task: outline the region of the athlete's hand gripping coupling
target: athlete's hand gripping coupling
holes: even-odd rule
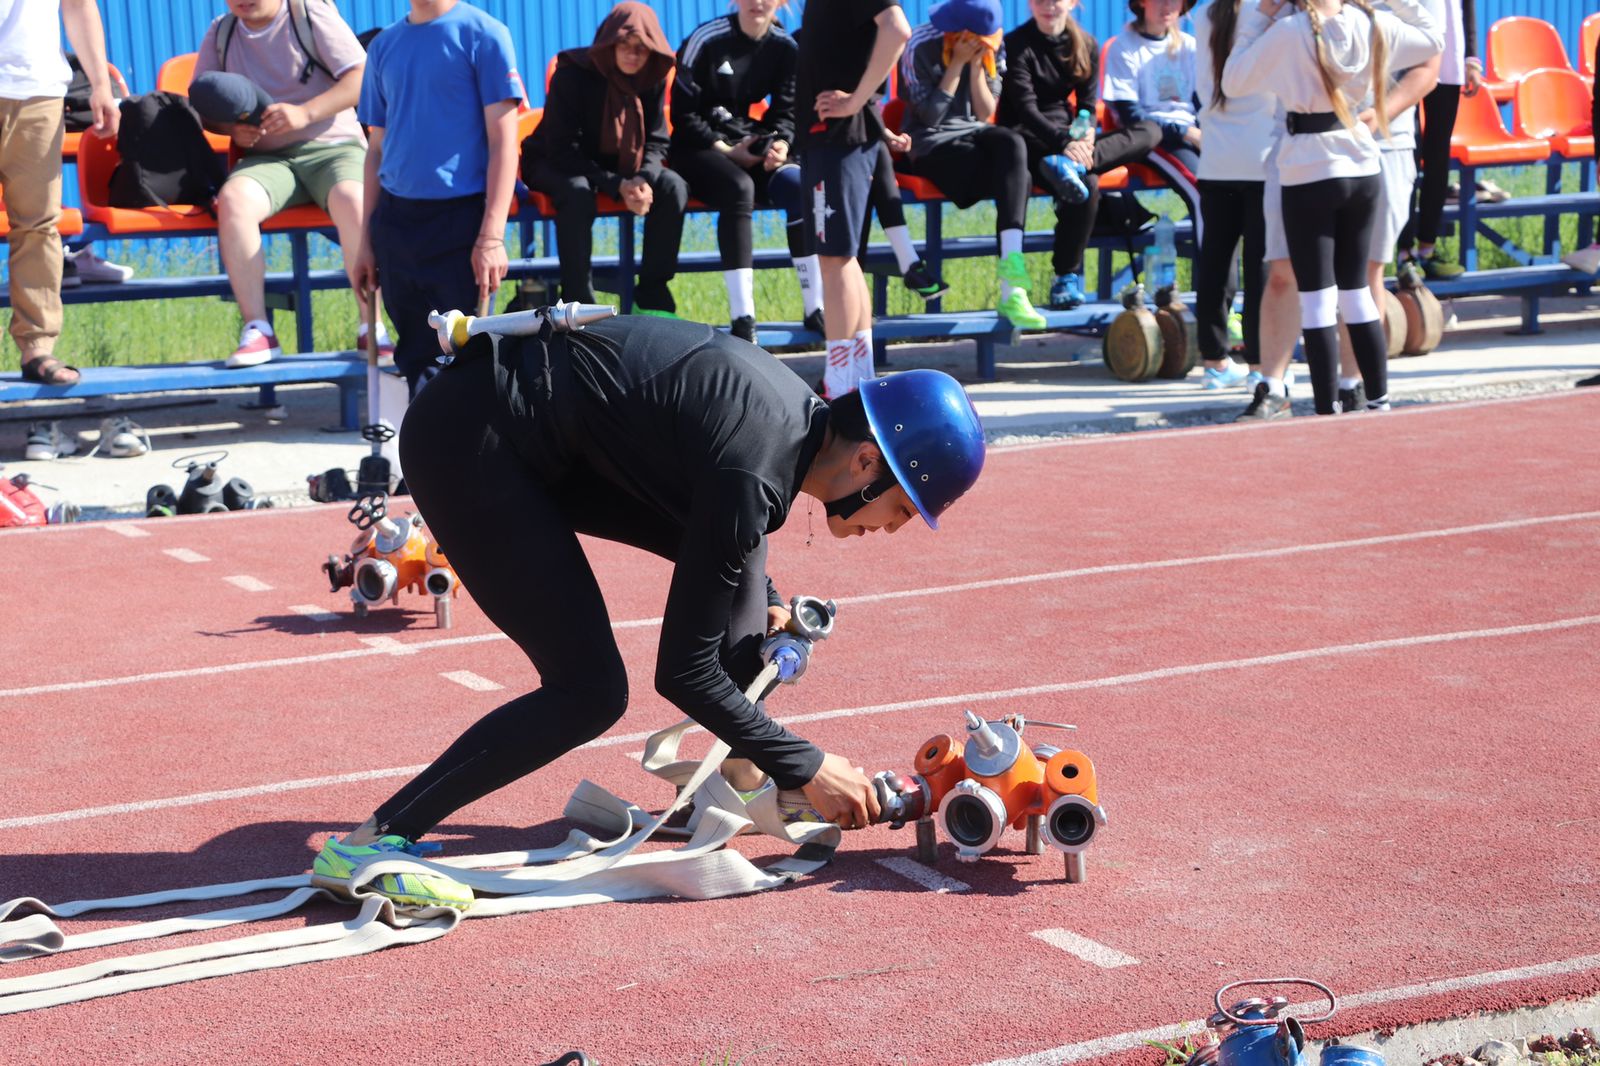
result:
[[[815,642],[825,639],[832,633],[837,608],[834,601],[807,596],[796,596],[791,600],[789,620],[783,629],[769,637],[761,645],[760,652],[763,664],[776,664],[780,683],[795,683],[804,674]]]

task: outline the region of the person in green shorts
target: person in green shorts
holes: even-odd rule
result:
[[[227,0],[228,12],[211,23],[198,49],[191,95],[210,129],[231,136],[239,158],[217,198],[219,251],[244,322],[238,346],[226,362],[229,367],[256,366],[282,354],[265,308],[261,223],[286,208],[311,202],[327,211],[336,228],[346,271],[352,277],[363,226],[363,168],[368,145],[355,113],[367,54],[354,33],[327,0]],[[378,322],[380,357],[393,351]],[[355,339],[357,349],[366,343],[364,324]]]

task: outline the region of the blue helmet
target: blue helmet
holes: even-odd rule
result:
[[[869,426],[892,472],[930,528],[938,529],[938,517],[976,482],[985,460],[984,432],[972,403],[959,383],[944,372],[928,369],[916,369],[862,383],[859,390]]]

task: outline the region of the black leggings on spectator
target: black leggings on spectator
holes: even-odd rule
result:
[[[1600,177],[1600,92],[1592,92],[1591,115],[1591,129],[1597,133],[1595,148],[1596,174]],[[1600,71],[1600,37],[1597,36],[1593,70]],[[1595,220],[1594,243],[1600,244],[1600,214],[1597,214]],[[1581,242],[1581,234],[1577,239]]]
[[[1207,227],[1194,264],[1198,342],[1204,360],[1222,360],[1229,352],[1227,327],[1237,246],[1243,242],[1243,336],[1246,361],[1253,366],[1261,362],[1258,338],[1265,252],[1264,181],[1227,181],[1201,180],[1198,186]]]
[[[560,262],[561,298],[568,301],[595,302],[592,273],[593,224],[597,214],[594,187],[581,175],[566,174],[543,160],[536,160],[525,175],[529,187],[550,197],[556,210],[555,224]],[[689,187],[681,176],[669,169],[662,169],[651,183],[654,197],[650,211],[645,216],[642,251],[639,262],[639,287],[641,294],[658,289],[664,292],[666,284],[676,273]],[[624,214],[620,224],[631,225],[633,216]],[[649,304],[651,309],[672,311]]]
[[[1052,249],[1052,264],[1055,275],[1083,274],[1085,254],[1100,202],[1099,176],[1112,169],[1145,158],[1161,140],[1161,130],[1155,123],[1146,121],[1100,134],[1095,140],[1093,169],[1083,177],[1090,194],[1086,202],[1075,204],[1059,200],[1055,202],[1056,221]],[[1050,186],[1042,173],[1043,157],[1030,143],[1029,170],[1036,184],[1047,190]]]
[[[932,148],[904,167],[906,172],[930,179],[951,202],[964,207],[983,199],[993,198],[996,205],[996,230],[1023,229],[1031,178],[1027,165],[1026,147],[1020,134],[1006,127],[988,126],[967,137]]]
[[[491,622],[515,642],[538,672],[540,687],[508,701],[472,725],[429,766],[375,811],[380,830],[415,840],[462,807],[518,779],[600,735],[621,718],[629,699],[628,680],[601,592],[577,534],[619,541],[672,560],[682,534],[623,492],[595,490],[593,479],[581,475],[553,485],[540,473],[531,433],[516,431],[495,391],[493,359],[481,357],[445,367],[409,407],[400,439],[402,460],[414,501],[461,580]],[[765,634],[767,603],[764,557],[756,554],[744,568],[722,654],[724,666],[739,686],[748,685],[760,664],[755,648]]]
[[[1339,347],[1337,318],[1320,324],[1308,323],[1306,309],[1308,297],[1337,287],[1341,306],[1347,293],[1368,292],[1368,259],[1373,228],[1382,205],[1382,180],[1378,174],[1356,178],[1339,178],[1282,187],[1282,214],[1288,248],[1302,302],[1302,332],[1317,414],[1334,414],[1338,388]],[[1351,324],[1346,311],[1346,325],[1369,400],[1377,401],[1387,397],[1387,344],[1380,319]]]
[[[1450,141],[1459,107],[1461,86],[1440,82],[1422,101],[1423,123],[1418,135],[1415,154],[1420,175],[1416,205],[1398,239],[1399,248],[1406,249],[1417,243],[1432,244],[1436,241],[1447,193],[1450,167]]]
[[[690,194],[718,212],[718,244],[724,270],[750,268],[753,264],[752,214],[755,206],[774,204],[768,189],[777,171],[769,172],[760,161],[746,170],[723,153],[711,147],[697,151],[674,154],[671,159],[672,168],[686,181]],[[786,226],[791,257],[806,255],[801,237],[804,226]],[[788,222],[798,221],[801,211],[790,211]],[[775,204],[787,210],[790,205]]]

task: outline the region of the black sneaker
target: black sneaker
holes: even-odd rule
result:
[[[1600,373],[1574,382],[1576,387],[1585,387],[1600,386]]]
[[[1358,381],[1352,389],[1338,389],[1338,399],[1342,413],[1352,413],[1366,410],[1367,399],[1363,383]]]
[[[1242,413],[1236,417],[1234,421],[1260,420],[1265,421],[1292,417],[1291,401],[1287,395],[1276,395],[1271,392],[1268,384],[1263,381],[1256,385],[1252,401]]]
[[[753,316],[741,316],[732,320],[730,327],[730,334],[735,337],[750,343],[755,343],[756,337],[756,325]]]
[[[909,266],[901,278],[906,287],[926,301],[939,297],[948,292],[948,285],[933,275],[924,261],[919,259]]]
[[[81,287],[82,281],[77,266],[73,259],[63,256],[62,273],[60,287],[63,289]]]
[[[823,308],[818,308],[805,315],[802,324],[805,330],[816,334],[820,337],[826,337],[826,330]]]

